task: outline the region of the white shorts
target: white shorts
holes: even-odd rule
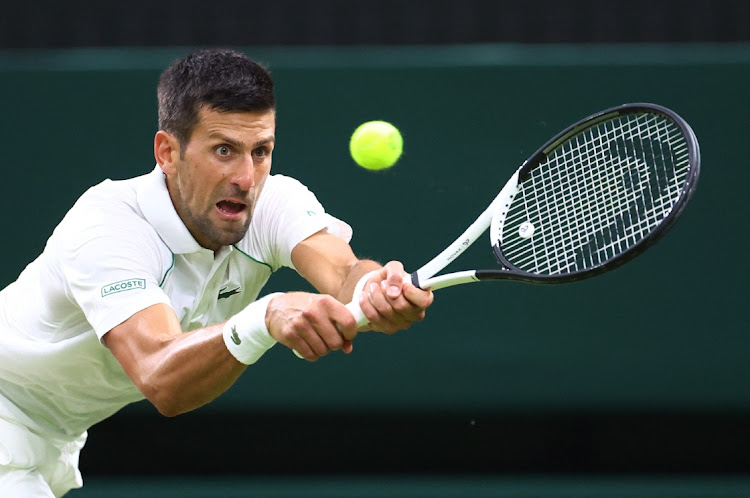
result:
[[[0,417],[0,496],[4,498],[17,498],[40,497],[49,498],[62,496],[71,489],[80,488],[83,483],[78,466],[79,454],[86,441],[87,432],[69,442],[42,438],[24,426]]]

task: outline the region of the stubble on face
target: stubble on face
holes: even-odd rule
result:
[[[243,221],[229,224],[225,223],[219,225],[211,219],[211,214],[218,202],[211,204],[201,213],[196,213],[188,203],[183,204],[181,215],[186,226],[194,228],[190,232],[198,232],[200,238],[206,242],[198,241],[205,247],[215,249],[222,246],[234,245],[243,239],[249,228],[256,203],[257,195],[262,187],[262,185],[251,191],[243,191],[239,188],[227,189],[216,194],[215,199],[242,199],[245,204],[246,215]]]

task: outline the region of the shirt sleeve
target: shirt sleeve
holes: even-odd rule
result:
[[[125,230],[121,227],[93,227],[78,231],[74,236],[68,238],[61,255],[61,268],[71,295],[100,339],[113,328],[143,309],[158,303],[170,304],[170,300],[160,287],[160,279],[172,258],[160,251],[154,239],[157,235],[149,232],[153,229],[144,222],[143,230]]]
[[[273,175],[268,178],[255,210],[248,235],[241,241],[242,249],[252,254],[271,267],[275,271],[281,267],[294,268],[291,258],[291,252],[299,242],[324,229],[347,242],[351,241],[352,229],[348,224],[327,213],[314,194],[297,180],[281,175]]]

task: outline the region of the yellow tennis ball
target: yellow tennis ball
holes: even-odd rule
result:
[[[350,140],[350,153],[355,162],[362,167],[369,170],[379,170],[388,168],[394,165],[401,156],[403,148],[403,139],[398,129],[390,123],[383,121],[369,121],[356,128]]]

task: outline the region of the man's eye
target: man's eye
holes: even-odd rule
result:
[[[226,157],[230,155],[231,151],[230,147],[226,146],[227,145],[223,145],[216,148],[216,151],[219,156]]]
[[[267,154],[268,156],[268,150],[265,148],[259,148],[254,150],[254,154],[258,157],[265,157]]]

